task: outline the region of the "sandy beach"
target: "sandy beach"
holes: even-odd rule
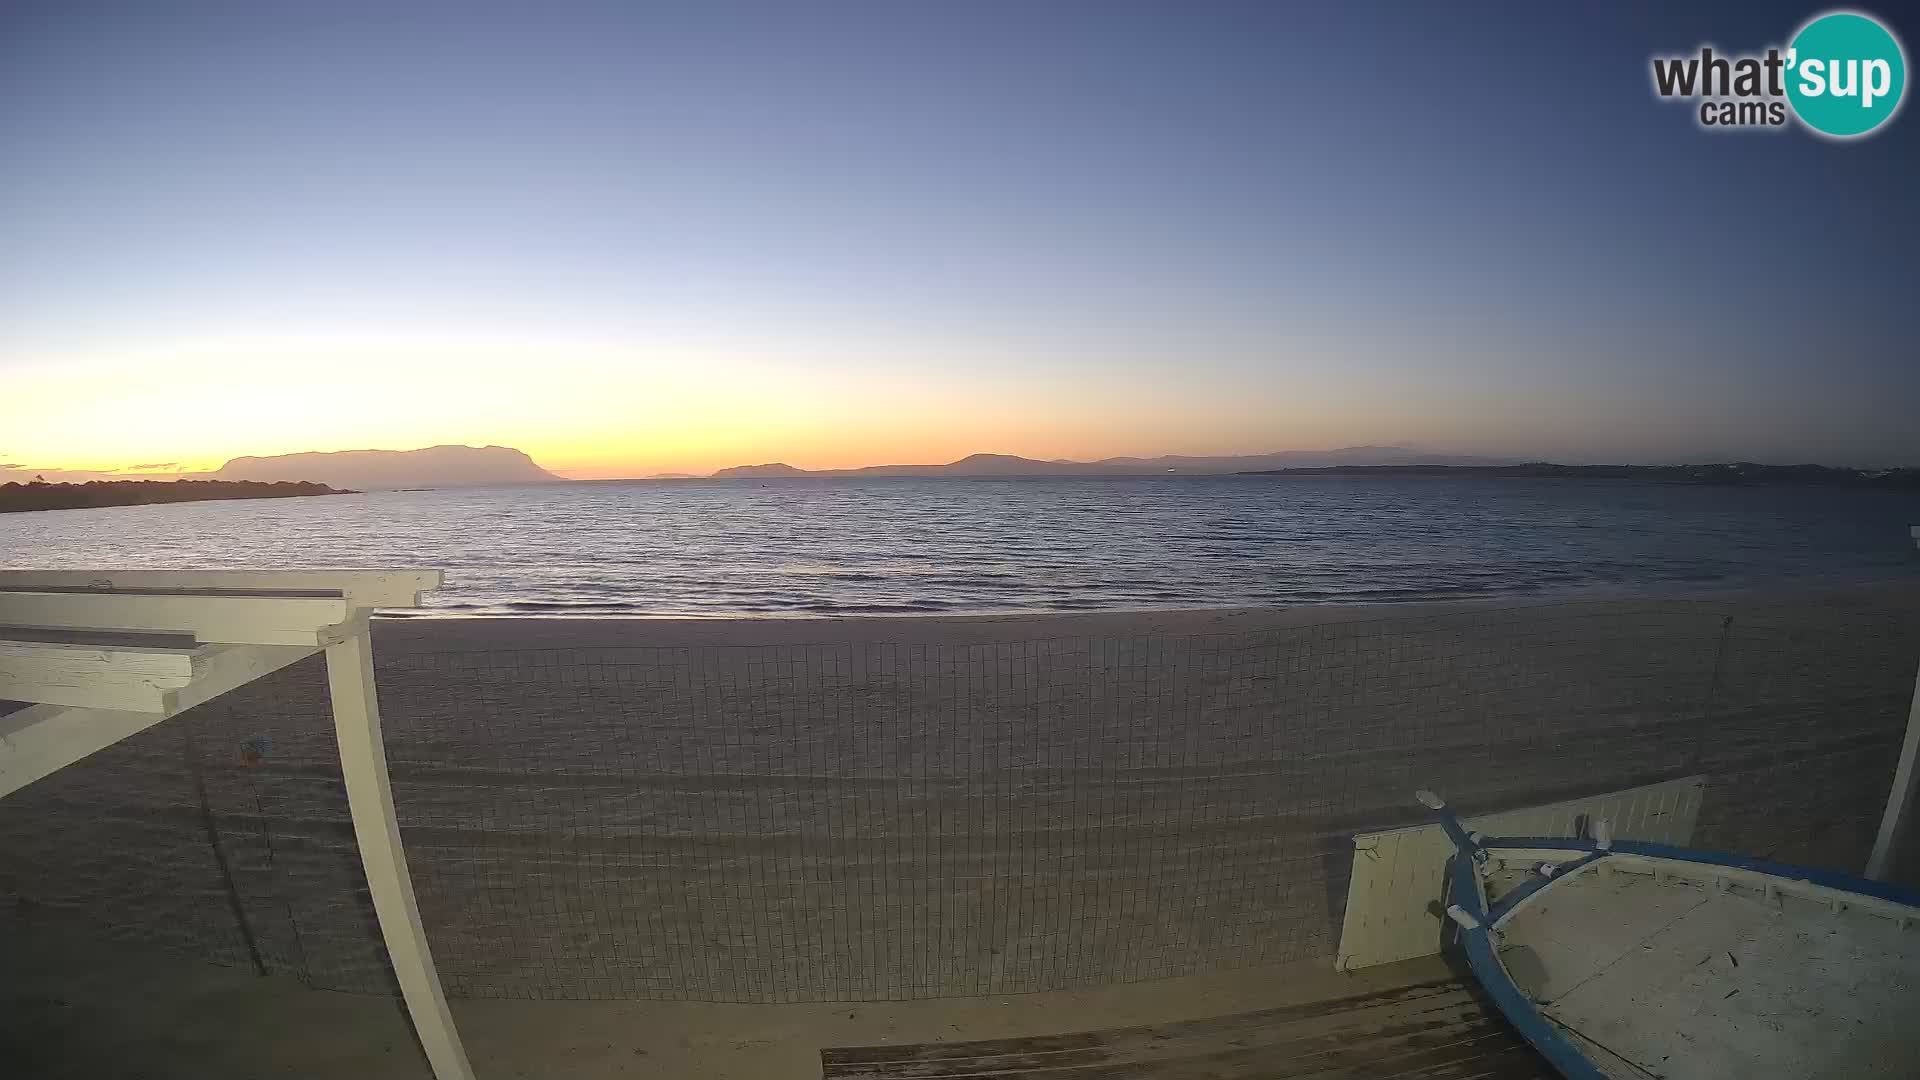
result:
[[[721,621],[397,619],[378,623],[375,643],[395,793],[430,938],[450,995],[489,998],[632,998],[770,1003],[917,999],[1088,988],[1330,958],[1336,943],[1355,831],[1416,820],[1412,789],[1432,786],[1470,810],[1518,806],[1700,773],[1709,781],[1696,843],[1858,871],[1879,820],[1920,656],[1920,589],[1909,584],[1766,594],[1012,617]],[[385,993],[388,979],[363,890],[315,664],[310,661],[127,741],[0,804],[0,884],[9,930],[58,923],[103,939],[136,940],[337,989]],[[250,767],[238,751],[265,738],[266,756]]]

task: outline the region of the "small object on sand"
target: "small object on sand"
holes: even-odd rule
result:
[[[239,751],[240,761],[243,766],[251,767],[259,764],[272,749],[272,737],[262,734],[257,734],[248,737],[241,742]]]

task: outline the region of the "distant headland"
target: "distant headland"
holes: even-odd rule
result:
[[[288,482],[359,491],[425,489],[451,487],[559,482],[564,479],[539,466],[524,451],[504,446],[440,445],[412,450],[358,450],[235,457],[213,471],[188,471],[171,462],[104,470],[36,469],[17,464],[0,465],[0,479],[29,477],[71,487],[134,482],[232,482],[258,485]]]
[[[144,480],[92,481],[83,483],[11,482],[0,484],[0,513],[221,500],[300,497],[357,493],[310,482],[288,482],[266,483],[245,481],[189,480],[162,481]]]
[[[296,453],[264,457],[235,457],[211,475],[211,479],[257,481],[305,480],[366,490],[553,482],[563,479],[538,466],[524,451],[504,446],[440,445],[412,450],[362,450]]]

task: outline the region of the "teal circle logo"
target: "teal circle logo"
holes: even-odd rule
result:
[[[1898,111],[1905,89],[1905,56],[1899,41],[1875,18],[1852,12],[1834,12],[1816,18],[1801,29],[1790,44],[1787,59],[1787,97],[1802,122],[1818,132],[1838,139],[1865,135],[1885,123]]]

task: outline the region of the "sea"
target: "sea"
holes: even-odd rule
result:
[[[448,587],[432,596],[427,616],[740,617],[1002,613],[1442,600],[1554,594],[1616,594],[1920,578],[1911,526],[1920,524],[1920,493],[1819,488],[1666,485],[1633,481],[1319,475],[1038,478],[832,478],[600,481],[0,514],[0,568],[186,567],[197,568],[426,567],[445,569]]]

